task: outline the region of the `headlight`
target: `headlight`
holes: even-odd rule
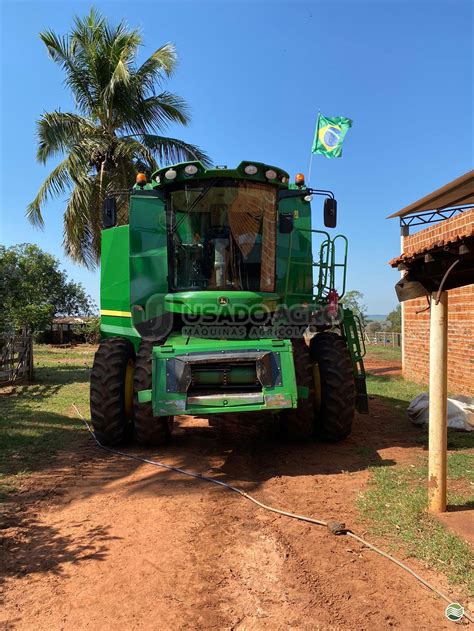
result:
[[[255,175],[258,171],[257,167],[254,165],[247,165],[244,170],[246,174],[251,175]]]
[[[176,178],[177,174],[176,170],[172,169],[170,169],[165,172],[165,178],[169,180],[173,180]]]
[[[265,172],[266,179],[275,179],[277,178],[277,174],[274,170],[270,169]]]
[[[186,174],[187,175],[192,176],[190,175],[195,175],[198,171],[198,169],[196,165],[194,165],[190,164],[192,165],[187,165],[184,170]]]
[[[155,178],[155,182],[159,184],[160,184],[161,180],[160,176],[156,176]]]
[[[281,178],[281,182],[284,184],[287,184],[289,180],[288,177],[284,176]]]

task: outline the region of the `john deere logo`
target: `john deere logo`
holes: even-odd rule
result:
[[[464,613],[464,607],[457,603],[451,603],[446,607],[445,614],[448,619],[452,621],[457,622],[463,617]]]
[[[319,130],[319,140],[324,146],[328,151],[335,149],[339,142],[341,137],[342,131],[339,126],[331,125],[326,125]]]
[[[227,305],[228,303],[228,298],[224,296],[222,296],[218,298],[218,301],[219,305]]]

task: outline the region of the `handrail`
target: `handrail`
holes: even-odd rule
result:
[[[346,289],[347,264],[348,250],[348,240],[346,236],[341,234],[339,234],[334,237],[333,241],[334,251],[334,257],[335,259],[336,247],[336,241],[341,238],[344,242],[344,259],[343,263],[338,263],[334,262],[334,270],[338,267],[343,267],[342,284],[342,288],[339,294],[339,298],[342,298],[344,296]]]
[[[292,231],[289,236],[288,253],[288,261],[287,272],[285,282],[285,289],[284,300],[286,304],[289,294],[289,284],[290,270],[292,265],[308,265],[307,261],[296,261],[292,260],[293,241],[293,234],[297,230],[301,233],[322,234],[325,238],[320,245],[319,254],[319,262],[315,262],[314,258],[312,258],[311,267],[319,267],[317,283],[312,286],[317,287],[318,293],[312,297],[318,299],[326,297],[324,294],[335,288],[336,278],[336,268],[343,267],[342,282],[342,287],[339,293],[341,298],[345,293],[346,286],[348,239],[342,234],[336,235],[332,240],[328,232],[320,230],[305,228],[299,228]],[[342,239],[344,243],[344,255],[343,262],[338,263],[336,257],[336,243],[338,239]],[[293,292],[291,295],[300,295]]]

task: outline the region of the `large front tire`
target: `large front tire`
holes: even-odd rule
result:
[[[334,333],[325,332],[315,335],[310,342],[310,355],[319,372],[320,388],[320,405],[315,416],[315,435],[324,440],[335,442],[344,439],[351,433],[355,409],[355,387],[354,372],[350,353],[344,338]]]
[[[280,424],[280,430],[283,436],[293,440],[302,440],[310,438],[313,434],[314,430],[315,398],[315,392],[311,358],[308,347],[303,339],[296,339],[292,341],[294,366],[297,386],[306,388],[305,397],[298,396],[298,401],[297,408],[289,408],[284,410],[279,414]]]
[[[135,436],[138,443],[147,446],[157,446],[167,442],[170,437],[173,423],[173,416],[158,417],[154,415],[151,402],[141,403],[138,402],[138,392],[141,390],[147,390],[152,389],[152,352],[154,344],[153,342],[142,340],[137,355],[134,379],[134,420]]]
[[[116,337],[103,340],[95,354],[90,383],[90,407],[92,424],[96,438],[104,445],[117,445],[123,442],[129,436],[133,410],[133,373],[135,358],[135,352],[132,343],[125,338]]]

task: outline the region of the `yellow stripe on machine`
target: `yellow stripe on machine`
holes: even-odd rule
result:
[[[99,312],[104,316],[128,317],[131,317],[131,312],[127,311],[104,310],[103,310]]]

